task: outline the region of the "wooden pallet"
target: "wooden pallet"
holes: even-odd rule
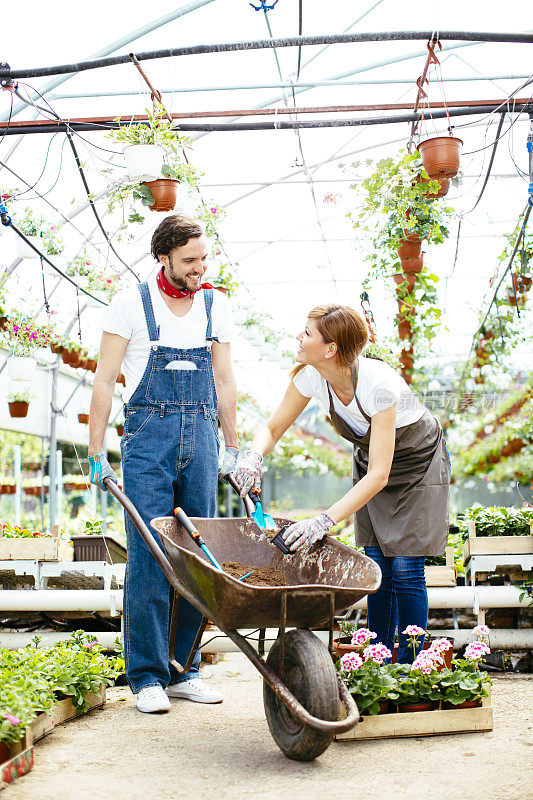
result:
[[[458,733],[489,731],[493,729],[493,713],[489,696],[482,699],[481,707],[466,709],[436,710],[423,712],[409,713],[393,713],[362,717],[360,721],[352,730],[335,736],[335,740],[358,740],[436,735]]]
[[[33,722],[30,729],[32,743],[36,742],[53,731],[55,727],[76,717],[76,709],[71,700],[68,698],[58,702],[49,712],[42,712]],[[89,711],[104,705],[106,701],[106,687],[102,686],[100,691],[96,693],[86,695],[86,699],[89,703]]]
[[[441,566],[426,566],[425,570],[426,586],[431,587],[448,587],[456,585],[456,572],[454,562],[454,548],[450,546],[445,548],[446,564]]]
[[[533,554],[533,523],[530,525],[530,536],[477,536],[474,520],[468,520],[468,537],[463,546],[463,564],[467,562],[471,556],[478,555],[502,555]]]
[[[59,561],[59,555],[60,543],[59,536],[59,525],[52,526],[52,536],[49,538],[4,538],[0,536],[0,560],[22,560],[45,561]]]

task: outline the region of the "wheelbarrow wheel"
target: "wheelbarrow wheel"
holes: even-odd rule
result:
[[[289,631],[285,635],[283,673],[283,682],[309,713],[321,719],[333,721],[337,720],[339,715],[339,699],[337,679],[335,669],[327,649],[317,637],[309,630],[298,629]],[[272,736],[279,747],[286,756],[292,759],[302,761],[311,761],[323,753],[331,743],[334,734],[313,729],[298,721],[264,680],[263,695],[266,718]],[[268,664],[279,676],[280,672],[280,642],[278,638],[271,649],[267,659]]]

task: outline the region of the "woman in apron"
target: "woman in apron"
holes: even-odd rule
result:
[[[443,554],[447,540],[450,463],[441,427],[435,418],[420,404],[403,379],[387,363],[360,355],[369,338],[366,324],[360,315],[348,306],[318,306],[310,312],[305,328],[297,337],[300,346],[290,382],[281,404],[267,423],[256,433],[250,450],[243,455],[234,476],[243,497],[251,488],[260,488],[262,460],[314,397],[321,402],[337,432],[353,444],[353,488],[320,515],[292,524],[284,534],[285,541],[292,551],[313,546],[335,525],[355,513],[355,541],[382,569],[382,581],[379,591],[368,596],[368,625],[377,635],[377,640],[392,650],[396,628],[399,632],[399,662],[411,662],[415,655],[404,630],[411,624],[427,629],[428,603],[425,581],[425,556]],[[421,637],[418,650],[424,645]]]

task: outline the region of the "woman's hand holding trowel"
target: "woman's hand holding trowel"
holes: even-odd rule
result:
[[[261,492],[261,468],[263,457],[259,452],[249,450],[244,453],[238,463],[233,478],[238,487],[241,498],[254,491]]]

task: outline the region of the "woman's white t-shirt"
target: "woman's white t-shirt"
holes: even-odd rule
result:
[[[396,427],[399,428],[417,421],[421,418],[425,410],[402,377],[394,369],[384,362],[359,356],[358,367],[357,397],[364,411],[370,417],[396,404]],[[307,365],[293,378],[294,385],[303,396],[317,398],[321,403],[327,412],[329,412],[329,400],[326,381],[314,367]],[[363,435],[367,432],[369,425],[359,410],[355,397],[346,407],[331,388],[334,409],[358,435]]]
[[[148,331],[141,297],[138,287],[134,286],[119,293],[114,297],[103,315],[102,324],[103,331],[118,335],[129,340],[125,353],[122,366],[126,381],[126,389],[123,394],[126,403],[140,381],[148,362],[150,347]],[[177,317],[169,308],[162,297],[154,276],[148,282],[156,324],[160,326],[159,345],[183,349],[203,347],[206,345],[205,335],[207,326],[207,319],[203,290],[195,293],[191,308],[185,316]],[[226,296],[218,291],[213,291],[212,320],[212,335],[222,343],[231,341],[234,328],[230,304]]]

